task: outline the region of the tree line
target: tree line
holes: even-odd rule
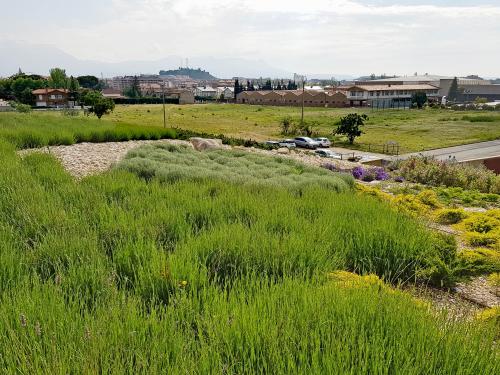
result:
[[[47,77],[35,74],[26,74],[21,71],[7,78],[0,78],[0,98],[8,101],[12,103],[14,107],[34,106],[36,101],[33,91],[37,89],[63,89],[68,90],[68,100],[88,107],[88,112],[93,113],[99,118],[108,113],[114,109],[114,103],[111,99],[103,97],[101,91],[103,87],[102,83],[97,77],[89,75],[80,76],[76,77],[67,75],[65,70],[60,68],[52,68]]]
[[[275,80],[273,81],[270,79],[265,80],[261,79],[256,81],[248,80],[244,83],[240,83],[239,79],[236,78],[234,88],[235,95],[236,95],[244,91],[261,91],[284,90],[297,90],[298,86],[295,81],[289,80],[287,83],[283,80]]]

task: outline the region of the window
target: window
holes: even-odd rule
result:
[[[51,95],[50,98],[52,99],[56,99],[56,95]]]
[[[38,99],[41,100],[43,100],[43,95],[38,95]]]
[[[58,96],[57,94],[57,99],[62,99],[63,97],[60,93]]]

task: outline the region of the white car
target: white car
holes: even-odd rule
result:
[[[339,154],[327,149],[321,149],[315,151],[316,155],[327,158],[341,159],[341,157]]]
[[[331,146],[331,141],[327,138],[322,137],[320,138],[315,138],[314,140],[320,144],[320,147],[325,147],[327,148]]]
[[[294,141],[297,147],[309,148],[310,149],[315,149],[319,147],[320,147],[320,143],[308,137],[298,137],[294,139]]]

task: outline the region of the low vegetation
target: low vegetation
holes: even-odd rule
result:
[[[482,193],[489,193],[500,194],[500,177],[493,172],[483,167],[461,164],[445,161],[440,161],[430,157],[415,156],[405,160],[401,161],[393,168],[397,169],[397,173],[404,177],[407,181],[435,186],[456,187],[469,190],[476,190]]]
[[[114,171],[79,181],[73,180],[49,154],[31,154],[21,159],[15,154],[15,146],[0,140],[0,232],[3,239],[0,244],[0,367],[7,373],[249,373],[374,373],[391,369],[397,373],[496,374],[500,367],[492,319],[468,322],[451,322],[429,310],[429,305],[385,284],[375,274],[387,282],[402,282],[419,277],[435,275],[440,264],[445,264],[448,247],[416,220],[371,197],[352,194],[348,177],[325,176],[333,185],[280,186],[255,172],[273,170],[276,160],[219,151],[200,153],[177,148],[145,148],[134,153]],[[129,166],[140,159],[153,162],[150,167],[160,171],[163,165],[174,162],[183,163],[181,177],[162,179],[160,173],[147,176]],[[301,177],[332,172],[305,170],[297,174],[294,164],[284,164],[283,174]],[[228,168],[245,177],[234,181]],[[208,171],[206,176],[196,170],[199,163]]]
[[[345,192],[354,187],[354,179],[349,174],[338,174],[334,175],[323,169],[305,166],[304,164],[278,156],[272,157],[240,151],[230,150],[214,150],[202,153],[198,152],[187,146],[163,145],[148,145],[131,151],[120,165],[121,168],[134,173],[147,180],[155,178],[163,182],[174,182],[180,180],[198,181],[215,180],[222,180],[238,184],[272,185],[296,190],[308,186],[319,186],[339,192]]]
[[[12,113],[1,113],[0,118],[0,138],[14,144],[18,148],[33,148],[54,145],[68,145],[83,142],[104,142],[169,138],[176,138],[176,132],[171,129],[167,129],[126,124],[115,124],[94,119],[60,113],[55,114],[47,113],[18,114]]]

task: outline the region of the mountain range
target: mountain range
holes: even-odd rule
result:
[[[134,60],[119,62],[103,62],[92,60],[81,60],[52,45],[36,44],[20,41],[10,41],[0,40],[0,76],[9,76],[21,70],[26,73],[41,74],[47,74],[51,68],[58,67],[65,69],[68,75],[94,75],[100,77],[110,77],[124,75],[158,74],[160,70],[176,69],[184,58],[174,55],[153,61],[139,60]],[[196,68],[200,67],[218,78],[247,77],[255,77],[292,78],[294,73],[274,67],[261,60],[204,56],[190,58],[190,66]],[[342,75],[338,76],[326,74],[309,74],[308,78],[336,77],[340,79],[348,79],[353,77]]]

